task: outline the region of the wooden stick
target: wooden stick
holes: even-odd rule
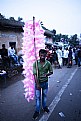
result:
[[[36,52],[36,48],[35,37],[35,17],[33,17],[33,29],[34,41],[34,48],[35,54],[36,66],[37,76],[37,80],[38,78],[38,65]]]

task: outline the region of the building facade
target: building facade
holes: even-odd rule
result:
[[[13,19],[12,20],[6,19],[1,16],[0,17],[0,50],[2,48],[2,44],[5,44],[6,48],[8,49],[11,43],[12,44],[13,44],[15,49],[17,53],[22,49],[22,45],[23,39],[22,40],[23,36],[23,34],[24,30],[23,32],[24,22],[17,21]],[[52,39],[53,33],[46,29],[44,35],[46,39],[46,43],[48,44],[52,43]]]
[[[7,48],[11,45],[9,44],[13,44],[18,54],[18,51],[20,51],[22,46],[22,43],[23,39],[22,41],[23,35],[23,30],[24,24],[25,23],[14,20],[11,20],[3,18],[0,18],[0,50],[2,48],[2,44],[5,44],[6,48],[9,49]]]

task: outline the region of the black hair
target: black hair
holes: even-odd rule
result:
[[[39,52],[39,56],[40,54],[40,53],[45,54],[47,54],[47,51],[44,49],[40,49]]]
[[[2,47],[5,47],[5,44],[2,44]]]

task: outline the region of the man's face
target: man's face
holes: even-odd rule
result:
[[[45,62],[46,54],[47,53],[40,53],[39,57],[40,55],[40,60],[43,62]]]
[[[11,49],[13,49],[13,45],[12,44]]]

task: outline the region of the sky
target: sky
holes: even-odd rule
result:
[[[24,22],[28,20],[32,20],[34,15],[35,19],[42,21],[44,26],[48,29],[51,30],[55,29],[56,30],[56,34],[60,34],[72,35],[76,34],[80,36],[81,30],[81,0],[0,0],[0,13],[6,17],[6,18],[13,17],[17,20],[19,16],[20,17],[24,19],[23,20]]]

